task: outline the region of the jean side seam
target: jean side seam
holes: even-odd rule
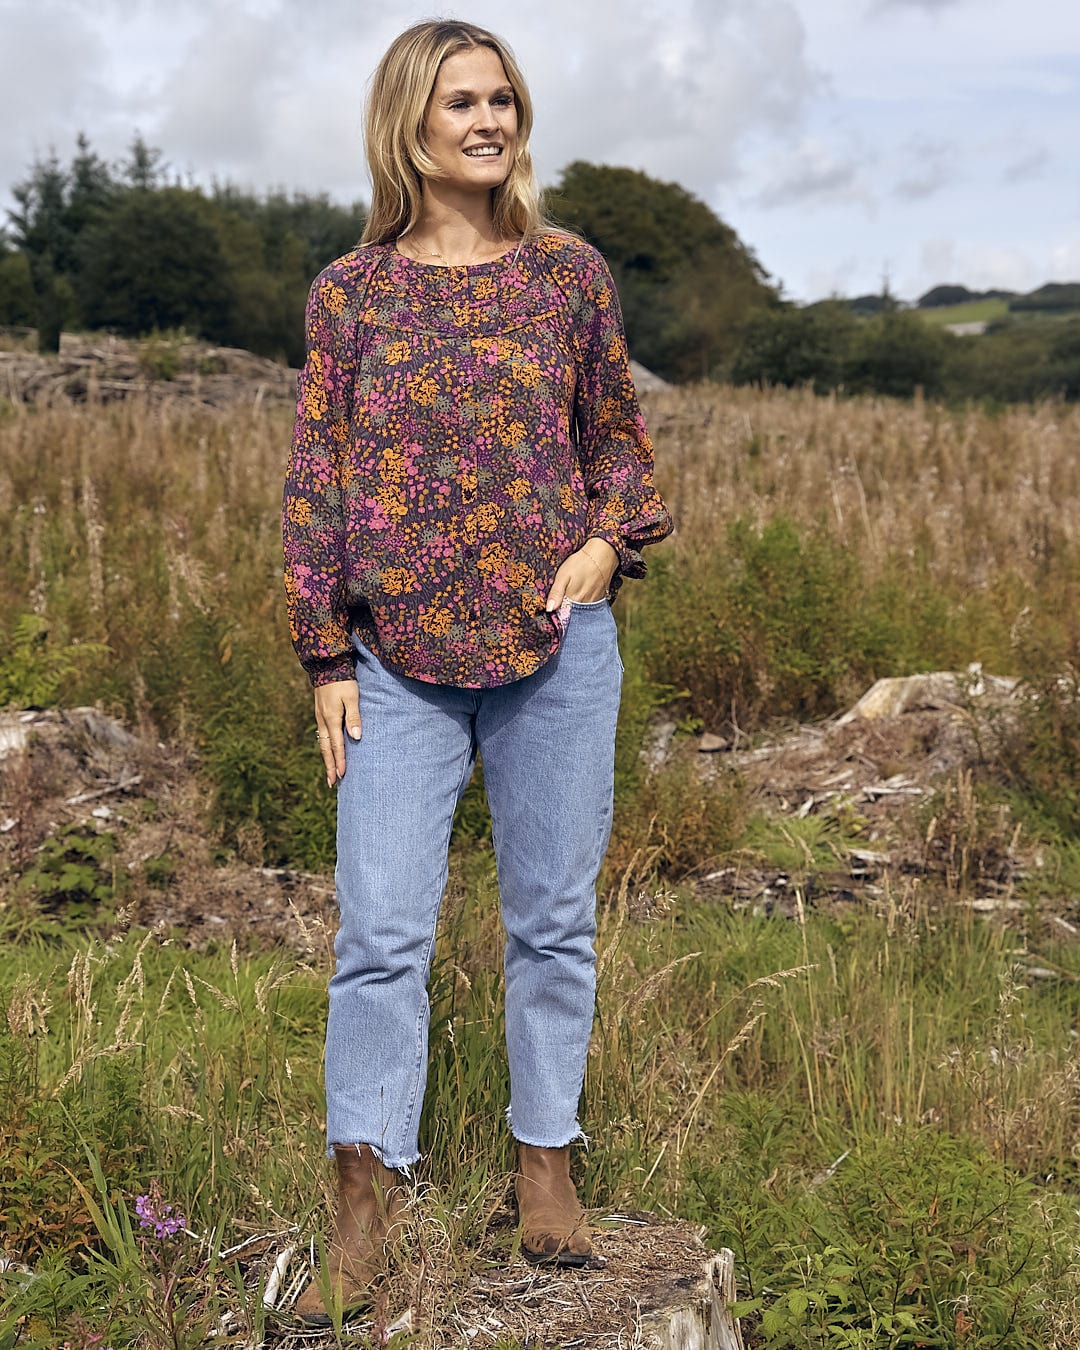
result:
[[[442,891],[436,898],[433,921],[425,949],[422,967],[425,974],[424,983],[424,993],[418,1012],[416,1028],[416,1045],[417,1051],[414,1069],[413,1089],[410,1098],[403,1129],[403,1144],[411,1135],[422,1068],[428,1047],[421,1045],[421,1034],[424,1018],[424,1002],[427,998],[427,975],[432,957],[442,899]],[[458,798],[462,792],[473,746],[472,733],[465,750],[459,775]],[[452,811],[444,842],[443,853],[448,854],[454,815]]]

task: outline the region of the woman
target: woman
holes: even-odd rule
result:
[[[306,314],[308,348],[284,498],[285,580],[294,645],[314,687],[316,724],[329,785],[338,785],[337,931],[326,1040],[327,1154],[337,1160],[338,1204],[323,1286],[355,1307],[383,1268],[386,1240],[402,1217],[402,1176],[419,1157],[417,1134],[427,1063],[427,982],[455,805],[482,753],[505,928],[506,1035],[511,1084],[508,1120],[519,1150],[515,1187],[524,1254],[532,1260],[581,1265],[590,1253],[588,1230],[568,1169],[594,1008],[595,882],[607,844],[612,810],[614,738],[622,671],[610,603],[624,577],[645,574],[640,549],[672,531],[671,517],[653,485],[651,445],[634,396],[616,291],[600,253],[543,219],[529,153],[532,107],[518,64],[499,38],[466,22],[417,23],[393,42],[372,79],[365,132],[374,196],[362,243],[315,279]],[[321,1288],[313,1281],[296,1307],[309,1322],[326,1320]]]

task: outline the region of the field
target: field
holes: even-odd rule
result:
[[[626,672],[618,749],[617,818],[602,884],[599,1012],[586,1085],[580,1177],[588,1205],[648,1209],[705,1225],[708,1242],[733,1248],[749,1347],[1008,1347],[1059,1350],[1080,1344],[1077,1136],[1080,1109],[1080,412],[1058,404],[986,412],[703,386],[649,394],[646,410],[679,532],[650,555],[650,578],[626,583],[616,607]],[[321,1127],[322,1022],[332,929],[332,805],[314,759],[309,696],[286,637],[280,592],[277,515],[290,409],[264,400],[222,411],[155,399],[76,408],[0,405],[0,706],[50,710],[94,704],[114,722],[39,711],[29,747],[18,749],[15,717],[1,723],[0,936],[0,1208],[4,1223],[0,1348],[238,1345],[298,1344],[260,1303],[276,1252],[320,1234],[327,1183]],[[393,1344],[524,1347],[530,1334],[504,1309],[495,1326],[476,1315],[475,1280],[516,1255],[509,1216],[497,894],[479,781],[462,799],[433,981],[432,1057],[416,1194],[401,1270],[372,1319],[316,1343],[373,1346],[408,1305],[415,1329]],[[957,702],[844,730],[831,720],[880,677],[968,668],[1020,681],[999,701],[960,681]],[[620,1308],[582,1344],[633,1345],[633,1308]],[[178,1233],[139,1227],[137,1197],[180,1211]]]
[[[1003,299],[988,299],[953,305],[921,308],[916,311],[921,319],[934,326],[941,326],[958,323],[989,322],[1006,317],[1009,312],[1008,302]]]

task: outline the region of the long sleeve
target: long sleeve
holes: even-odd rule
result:
[[[291,636],[298,656],[313,686],[353,677],[350,626],[344,592],[344,527],[340,471],[342,453],[348,439],[355,359],[355,317],[348,317],[346,293],[327,269],[312,284],[305,315],[307,356],[298,381],[298,404],[283,496],[284,579]]]
[[[619,573],[631,577],[644,577],[647,568],[640,548],[665,538],[675,528],[669,511],[653,484],[653,448],[638,403],[632,378],[617,289],[600,253],[589,249],[592,260],[582,281],[581,307],[578,314],[579,377],[575,413],[578,430],[579,452],[588,500],[586,535],[604,538],[619,554]]]

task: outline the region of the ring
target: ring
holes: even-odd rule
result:
[[[318,732],[318,730],[315,734],[317,740],[327,740],[331,739],[330,733],[326,732]]]

